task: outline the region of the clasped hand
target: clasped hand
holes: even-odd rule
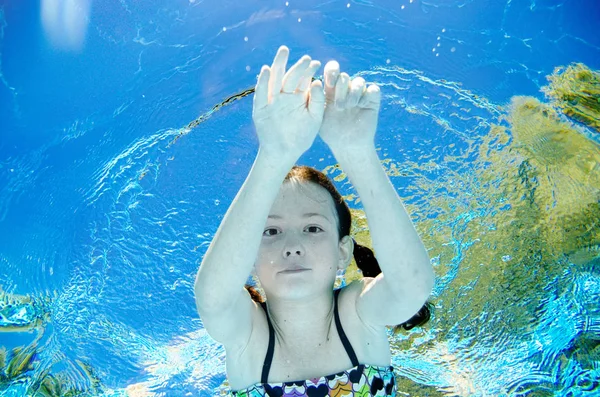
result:
[[[253,108],[253,117],[261,149],[276,156],[292,156],[295,160],[310,148],[317,134],[326,142],[335,155],[373,147],[381,96],[378,85],[366,85],[364,79],[358,77],[351,80],[347,73],[340,73],[338,62],[332,61],[326,65],[324,74],[325,86],[318,80],[312,80],[321,63],[305,55],[286,72],[289,50],[283,45],[278,51],[271,66],[263,66],[256,85]]]

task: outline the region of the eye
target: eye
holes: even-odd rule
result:
[[[263,232],[263,236],[272,236],[276,234],[277,233],[277,229],[273,228],[268,228]],[[269,233],[272,232],[274,233]]]
[[[323,229],[317,226],[310,226],[308,227],[309,231],[312,229],[314,233],[322,232],[323,230]],[[319,230],[314,230],[317,229]]]

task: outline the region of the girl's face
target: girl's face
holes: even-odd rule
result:
[[[294,183],[284,182],[269,214],[264,230],[255,268],[262,287],[268,295],[291,299],[298,299],[333,286],[337,269],[345,269],[353,252],[348,253],[347,244],[340,244],[338,233],[338,223],[333,200],[327,190],[314,183]],[[345,236],[344,243],[351,238]]]

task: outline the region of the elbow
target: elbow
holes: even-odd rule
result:
[[[415,299],[425,304],[430,297],[432,292],[435,285],[435,273],[428,259],[426,265],[415,271],[415,276],[414,278],[417,282],[414,284],[416,287],[414,291],[415,293]]]
[[[200,276],[200,272],[199,270],[194,281],[194,294],[197,301],[200,294],[200,293],[203,289],[202,284],[202,280]]]
[[[228,280],[221,277],[213,278],[202,277],[207,274],[198,273],[194,285],[194,294],[197,309],[199,313],[212,313],[224,310],[234,305],[238,299],[240,294],[239,289],[232,286]]]
[[[194,291],[195,298],[196,308],[198,312],[201,316],[205,313],[211,313],[222,309],[223,305],[217,302],[215,295],[211,296],[210,292],[208,292],[197,285],[195,285],[195,293]]]
[[[194,297],[196,305],[197,310],[199,311],[202,309],[204,300],[203,297],[202,293],[203,289],[201,285],[198,281],[198,279],[197,278],[194,284]]]
[[[194,296],[196,304],[198,311],[199,311],[207,306],[207,302],[211,302],[211,297],[209,296],[210,288],[206,284],[205,280],[201,276],[200,272],[197,273],[194,285]]]

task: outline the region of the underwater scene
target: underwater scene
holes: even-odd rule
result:
[[[47,0],[25,2],[9,0],[0,4],[0,397],[115,396],[143,397],[227,395],[230,391],[225,372],[225,350],[205,332],[194,302],[194,278],[224,215],[249,172],[259,147],[251,117],[254,86],[262,65],[270,63],[280,44],[290,47],[292,63],[306,53],[323,64],[335,58],[345,72],[381,86],[382,101],[375,143],[382,165],[404,203],[428,251],[436,276],[429,323],[412,329],[388,328],[398,396],[600,396],[600,34],[600,3],[592,0],[487,0],[211,1]],[[318,139],[297,163],[319,169],[332,178],[353,213],[352,235],[360,245],[371,246],[368,224],[358,195],[324,142]],[[354,262],[335,285],[345,285],[362,277]]]

